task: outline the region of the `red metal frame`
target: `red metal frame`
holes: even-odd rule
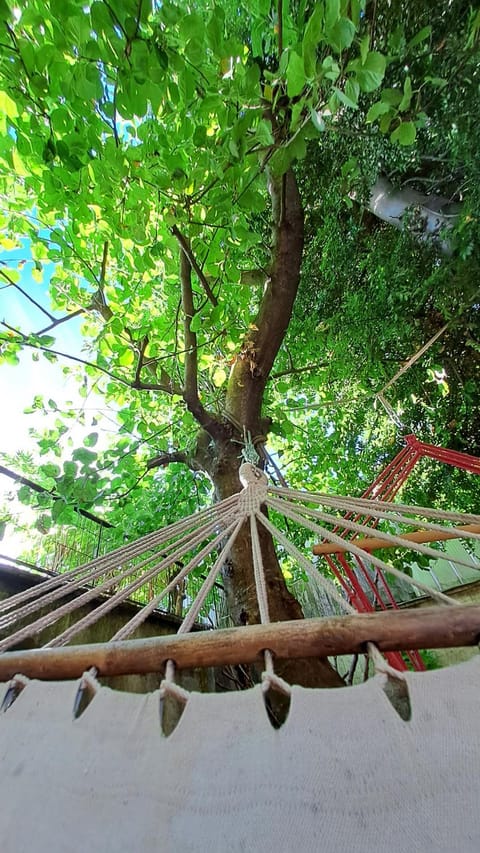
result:
[[[480,474],[480,459],[471,455],[422,442],[413,435],[406,435],[405,445],[395,457],[382,471],[371,485],[363,492],[362,497],[388,501],[393,499],[410,474],[420,458],[425,457],[460,468],[474,474]],[[379,608],[384,610],[390,607],[399,609],[384,573],[377,569],[375,578],[372,577],[362,559],[356,555],[336,554],[326,556],[327,563],[346,593],[350,604],[360,612],[371,612]],[[403,655],[399,652],[389,652],[384,655],[391,665],[402,671],[408,668]],[[415,670],[424,670],[425,666],[420,653],[412,650],[403,653]],[[378,521],[367,515],[355,515],[351,512],[344,517],[369,525],[373,528],[377,526]],[[334,530],[345,539],[353,539],[358,535],[339,526]],[[373,603],[368,597],[356,573],[364,578],[373,594]],[[388,605],[383,599],[381,588],[388,599]]]

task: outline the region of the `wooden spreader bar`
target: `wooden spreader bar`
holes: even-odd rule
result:
[[[454,539],[468,536],[469,533],[480,533],[480,525],[476,524],[472,524],[443,531],[420,530],[409,533],[401,533],[395,534],[405,540],[405,547],[408,548],[408,542],[419,543],[427,543]],[[397,548],[402,546],[379,537],[354,538],[350,543],[347,539],[344,546],[327,542],[322,544],[314,545],[312,550],[315,555],[323,555],[348,552],[350,544],[367,551],[371,551],[386,548]]]
[[[476,645],[480,639],[480,605],[431,607],[342,617],[308,619],[153,638],[77,646],[8,652],[0,654],[0,680],[4,681],[19,673],[31,678],[58,680],[78,678],[90,667],[96,667],[100,676],[139,674],[162,671],[166,660],[173,659],[179,669],[249,663],[262,660],[262,650],[270,649],[277,658],[321,657],[364,652],[368,641],[375,643],[381,651],[393,651],[405,649],[442,648]]]

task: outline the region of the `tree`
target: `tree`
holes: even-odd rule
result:
[[[0,88],[4,115],[0,154],[8,221],[7,249],[28,239],[35,277],[49,276],[50,305],[29,294],[46,319],[33,335],[7,324],[2,336],[4,360],[15,361],[19,348],[31,349],[34,355],[81,365],[82,394],[97,393],[113,406],[121,426],[115,447],[97,455],[95,427],[70,459],[45,471],[59,495],[52,512],[60,520],[71,502],[93,507],[110,495],[127,493],[143,474],[177,462],[211,478],[218,499],[238,490],[239,449],[246,430],[259,446],[272,429],[290,435],[294,427],[285,414],[285,393],[301,406],[299,379],[313,374],[319,391],[324,365],[310,345],[294,317],[298,340],[289,350],[285,343],[295,304],[304,249],[305,207],[312,202],[295,166],[313,145],[319,152],[359,131],[380,139],[377,121],[393,146],[411,146],[425,119],[401,68],[402,49],[389,43],[393,21],[372,22],[376,6],[359,0],[328,0],[324,3],[255,1],[247,11],[230,2],[162,3],[128,0],[113,5],[106,0],[54,2],[28,0],[20,9],[2,0],[3,31]],[[258,621],[248,534],[244,529],[223,572],[234,623]],[[271,538],[264,531],[262,541],[272,619],[299,618],[302,611],[287,589]],[[58,352],[53,338],[59,326],[82,319],[83,353]],[[60,413],[56,430],[41,438],[42,451],[59,455],[69,413]],[[335,673],[324,663],[306,666],[303,679],[337,684]],[[19,290],[18,270],[3,268],[0,274],[11,288]],[[377,95],[388,66],[391,85]],[[411,51],[431,36],[420,31]],[[476,39],[477,18],[469,22],[469,34]],[[340,195],[347,200],[352,187],[347,180]],[[56,407],[39,397],[34,405]]]

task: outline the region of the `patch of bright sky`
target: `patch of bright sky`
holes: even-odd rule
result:
[[[2,419],[0,425],[0,452],[12,455],[19,451],[29,452],[40,463],[48,460],[39,456],[35,439],[31,434],[32,429],[41,431],[53,426],[58,415],[54,410],[45,415],[41,410],[25,413],[36,395],[42,395],[46,400],[53,399],[59,408],[85,412],[85,425],[72,418],[68,435],[76,446],[81,446],[85,436],[93,431],[92,420],[104,412],[104,401],[91,393],[87,399],[80,396],[78,381],[71,375],[65,375],[63,369],[69,362],[60,358],[55,363],[49,362],[40,352],[38,361],[32,358],[33,350],[26,348],[19,356],[19,365],[0,364],[0,389],[4,402]],[[0,277],[0,321],[26,333],[38,332],[49,324],[49,319],[18,290]],[[20,274],[19,286],[57,319],[62,315],[51,310],[48,292],[48,284],[54,269],[54,264],[43,264],[43,280],[40,284],[32,278],[33,263],[27,240],[20,248],[0,252],[0,263],[3,268],[17,269]],[[53,349],[81,357],[84,340],[80,333],[82,317],[75,317],[47,333],[55,337]],[[0,503],[8,499],[11,510],[20,515],[26,528],[34,522],[32,511],[16,502],[12,505],[12,480],[0,476]],[[26,538],[16,534],[8,527],[1,545],[1,553],[15,558],[26,546]],[[108,431],[94,427],[100,433],[97,449],[108,444]],[[111,423],[114,433],[117,426]]]
[[[6,405],[4,417],[0,426],[0,450],[12,454],[19,450],[34,451],[34,441],[30,435],[31,428],[43,429],[55,421],[55,413],[50,417],[41,413],[25,414],[24,410],[31,405],[34,397],[39,394],[54,399],[59,407],[66,406],[80,410],[86,403],[79,395],[77,381],[71,376],[65,376],[63,369],[67,362],[60,359],[54,363],[49,362],[40,352],[38,362],[32,358],[34,351],[27,348],[20,354],[20,363],[16,365],[2,364],[0,370],[0,386]],[[48,325],[48,318],[18,290],[3,280],[0,284],[0,320],[26,333],[37,332]],[[0,263],[20,272],[19,286],[52,314],[48,294],[48,284],[54,268],[54,264],[43,264],[44,278],[42,284],[34,281],[31,274],[33,267],[28,244],[24,244],[22,248],[0,253]],[[48,333],[55,337],[54,349],[73,355],[81,356],[82,339],[80,334],[81,318],[75,317]]]

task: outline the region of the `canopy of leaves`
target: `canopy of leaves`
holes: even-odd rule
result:
[[[61,501],[57,513],[72,504],[107,508],[127,521],[128,534],[140,533],[205,500],[209,481],[199,470],[156,474],[151,460],[187,462],[195,469],[199,413],[224,418],[231,368],[241,358],[255,368],[251,340],[272,264],[269,181],[280,182],[293,164],[302,193],[307,234],[302,284],[286,339],[266,385],[262,412],[272,420],[271,446],[291,483],[358,492],[395,448],[397,430],[374,397],[408,357],[448,320],[450,329],[424,359],[395,385],[389,400],[409,431],[473,451],[478,445],[478,401],[474,385],[478,359],[478,134],[478,16],[461,2],[385,4],[340,0],[281,3],[257,0],[241,10],[233,2],[59,1],[28,0],[20,5],[0,0],[3,23],[0,71],[0,150],[3,250],[29,251],[16,265],[2,260],[0,274],[14,296],[21,297],[25,269],[34,277],[28,295],[38,310],[34,333],[6,323],[1,334],[3,360],[14,364],[21,348],[62,364],[75,375],[86,405],[100,395],[118,425],[111,447],[98,446],[99,412],[58,411],[54,429],[37,433],[43,473]],[[361,205],[380,170],[400,185],[404,181],[462,204],[453,257],[441,258],[437,249],[374,222]],[[81,318],[81,343],[72,335],[72,351],[61,354],[54,343],[57,325]],[[178,258],[183,251],[193,272],[189,305],[181,291]],[[69,426],[80,418],[86,423],[83,447],[69,446]],[[55,411],[56,402],[40,392],[32,409]],[[193,368],[197,407],[187,406]]]

